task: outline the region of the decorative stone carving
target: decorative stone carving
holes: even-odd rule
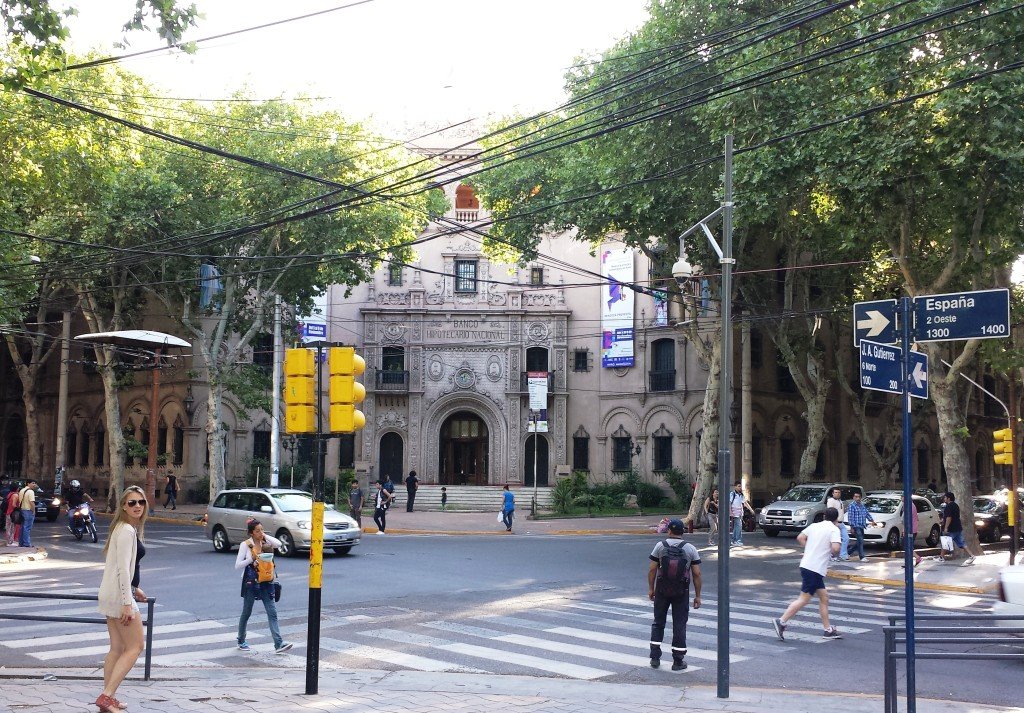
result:
[[[405,429],[407,425],[406,417],[392,409],[389,410],[379,415],[376,420],[376,425],[378,429],[387,427]]]
[[[383,340],[393,342],[405,342],[405,329],[404,325],[392,322],[388,322],[383,326],[382,333]]]
[[[493,382],[497,382],[501,380],[502,376],[502,366],[500,358],[496,355],[491,355],[488,359],[486,373],[488,379]]]
[[[476,383],[476,375],[470,367],[465,363],[455,372],[454,381],[455,386],[461,389],[470,389],[474,387]]]
[[[474,254],[479,252],[479,246],[473,243],[468,239],[463,243],[454,249],[454,251],[461,254],[470,253]]]
[[[444,375],[444,364],[440,356],[435,354],[430,357],[427,369],[427,376],[433,381],[440,381]]]
[[[613,373],[618,377],[623,377],[627,375],[629,371],[629,367],[613,367]]]
[[[539,293],[525,293],[523,296],[523,306],[530,307],[554,307],[556,302],[556,295]]]
[[[409,294],[406,292],[384,292],[378,294],[376,297],[376,303],[382,306],[386,306],[390,305],[395,306],[403,306],[409,304]]]
[[[371,318],[368,318],[365,323],[366,339],[367,342],[371,342],[376,339],[375,334],[375,320]]]
[[[531,342],[541,342],[546,341],[549,335],[549,329],[546,324],[539,322],[534,322],[529,324],[528,329],[528,337]]]
[[[507,294],[503,292],[498,292],[498,284],[491,284],[487,290],[487,301],[490,306],[504,306],[507,301]]]

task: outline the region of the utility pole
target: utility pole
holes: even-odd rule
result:
[[[1016,379],[1012,369],[1009,372],[1009,425],[1012,436],[1012,454],[1010,466],[1010,490],[1007,503],[1009,523],[1011,527],[1010,556],[1009,564],[1014,566],[1017,556],[1021,514],[1018,507],[1018,464],[1020,456],[1017,448],[1018,434],[1017,424],[1018,420],[1018,409],[1016,393]]]
[[[282,350],[281,328],[282,296],[278,294],[275,297],[272,370],[271,442],[270,447],[270,487],[279,487],[280,457],[281,444],[280,429],[281,399],[281,372]]]
[[[59,377],[55,466],[55,480],[54,491],[55,495],[60,493],[66,462],[66,442],[69,376],[71,312],[66,309],[63,313],[61,344],[61,356]]]

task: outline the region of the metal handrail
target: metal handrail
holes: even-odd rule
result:
[[[908,638],[906,625],[900,626],[895,622],[906,620],[907,616],[893,615],[888,616],[890,624],[883,627],[884,713],[898,713],[896,661],[906,659],[908,653],[895,650],[898,644],[906,645],[910,638],[915,649],[913,658],[927,660],[1024,660],[1024,651],[1013,653],[989,653],[969,651],[916,651],[916,645],[960,644],[965,645],[987,644],[992,645],[1019,644],[1022,640],[1009,635],[1024,635],[1024,615],[999,615],[988,614],[959,616],[936,615],[915,616],[916,621],[941,621],[945,622],[968,621],[993,622],[1000,621],[1021,622],[1022,626],[973,626],[969,629],[956,625],[936,626],[914,626]],[[916,709],[916,691],[907,690],[908,712]],[[918,634],[955,634],[958,636],[926,636],[922,638]]]
[[[23,614],[11,614],[0,610],[0,619],[61,622],[72,623],[107,624],[106,618],[96,617],[78,617]],[[144,680],[150,680],[151,672],[153,625],[156,599],[148,596],[145,601],[147,608],[147,617],[142,623],[146,630],[144,668]],[[44,599],[91,601],[98,601],[98,595],[66,594],[51,594],[20,592],[0,590],[0,597],[10,597]]]

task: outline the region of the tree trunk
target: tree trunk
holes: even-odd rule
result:
[[[124,470],[126,447],[121,422],[117,377],[113,367],[116,362],[116,351],[113,347],[96,345],[95,349],[98,367],[103,384],[105,413],[108,444],[108,461],[110,465],[110,475],[107,493],[107,504],[108,512],[115,512],[124,489]]]
[[[710,495],[713,488],[717,486],[718,468],[718,460],[717,453],[720,427],[719,410],[719,396],[721,384],[721,340],[713,336],[713,341],[710,351],[708,380],[703,403],[702,421],[703,427],[699,449],[699,470],[694,493],[687,516],[688,521],[696,523],[702,511],[704,500]],[[720,498],[725,497],[720,492]]]
[[[217,494],[226,488],[226,477],[224,463],[224,447],[223,432],[220,421],[222,394],[220,385],[211,379],[208,395],[206,432],[209,456],[209,474],[210,502],[213,502]]]
[[[820,393],[821,382],[819,381],[813,397],[806,400],[807,444],[801,455],[799,470],[797,478],[798,482],[808,482],[813,480],[817,468],[818,456],[824,440],[826,430],[824,422],[826,407],[826,399],[824,394]]]
[[[972,487],[970,475],[972,469],[964,443],[964,435],[967,431],[965,420],[957,404],[955,384],[956,372],[952,370],[942,378],[931,378],[933,373],[938,376],[941,353],[934,345],[929,345],[930,395],[935,406],[940,438],[943,448],[942,455],[950,490],[955,496],[960,508],[965,542],[969,551],[976,556],[982,554],[974,522]],[[909,473],[904,473],[903,477],[911,477]]]

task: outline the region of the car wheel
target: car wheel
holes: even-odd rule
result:
[[[764,527],[763,530],[765,535],[769,537],[776,537],[780,534],[780,529],[774,528]]]
[[[290,557],[296,555],[296,549],[294,540],[289,531],[282,529],[276,533],[276,537],[281,541],[281,545],[278,549],[279,554],[283,556]]]
[[[893,528],[888,534],[886,543],[890,550],[896,551],[896,550],[900,549],[901,537],[898,528]]]
[[[933,525],[928,537],[926,539],[926,544],[930,547],[934,547],[938,546],[940,538],[940,529],[938,525]]]
[[[335,553],[339,555],[346,555],[350,553],[352,546],[347,546],[337,547],[333,548]]]
[[[998,543],[1002,538],[1003,533],[1002,532],[1001,525],[998,523],[994,523],[988,541],[994,543]]]
[[[215,551],[219,553],[229,552],[231,548],[231,544],[225,531],[222,527],[218,526],[214,528],[212,540]]]
[[[98,532],[96,527],[94,523],[90,522],[89,525],[89,529],[91,537],[93,543],[98,543]]]
[[[77,541],[82,541],[84,532],[80,529],[74,529],[72,533]]]

